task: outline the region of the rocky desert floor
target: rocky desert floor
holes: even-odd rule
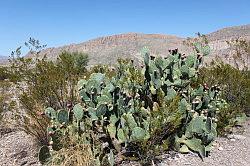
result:
[[[203,161],[195,154],[178,154],[173,158],[168,158],[158,166],[168,166],[166,165],[173,166],[212,166],[210,165],[217,166],[249,166],[250,164],[250,120],[249,120],[245,123],[244,128],[239,129],[235,129],[235,130],[234,134],[230,134],[226,137],[221,137],[217,138],[214,144],[214,148],[209,157],[203,159],[205,160]]]
[[[234,129],[236,131],[226,137],[221,137],[217,138],[214,144],[214,148],[209,157],[205,158],[203,162],[196,154],[181,154],[174,152],[170,152],[162,156],[163,160],[159,163],[153,163],[153,165],[164,166],[212,166],[250,166],[250,120],[248,120],[242,128]],[[13,129],[0,128],[0,166],[30,166],[28,165],[36,166],[40,165],[37,159],[37,146],[33,138],[22,131],[13,130]],[[130,166],[138,165],[137,163],[127,163],[123,165]]]

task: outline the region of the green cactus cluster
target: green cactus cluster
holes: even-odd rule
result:
[[[225,107],[226,105],[225,101],[220,98],[220,87],[216,86],[216,85],[209,88],[206,84],[196,87],[192,87],[192,82],[198,79],[199,66],[202,65],[202,57],[209,55],[209,46],[202,47],[198,44],[196,44],[196,53],[188,56],[178,53],[178,50],[170,50],[171,55],[165,59],[161,57],[153,57],[146,53],[144,54],[145,70],[146,86],[145,90],[149,94],[159,96],[158,94],[163,92],[165,101],[171,100],[179,94],[181,97],[179,103],[179,111],[183,112],[183,123],[182,129],[176,133],[175,144],[176,149],[183,152],[193,151],[199,153],[200,157],[205,157],[212,147],[212,142],[216,136],[216,112]],[[152,98],[153,102],[162,103],[156,98]]]
[[[94,157],[96,158],[96,165],[102,165],[105,160],[112,166],[115,162],[114,154],[120,154],[128,151],[131,144],[150,143],[154,142],[154,138],[158,136],[156,131],[164,133],[166,126],[175,120],[175,118],[178,114],[178,128],[174,130],[165,130],[170,132],[160,138],[162,143],[166,135],[174,137],[176,149],[181,152],[186,152],[193,151],[198,153],[201,157],[205,157],[211,149],[213,140],[216,136],[216,113],[227,104],[220,97],[220,89],[217,85],[210,87],[203,85],[195,86],[191,84],[198,78],[199,68],[202,64],[203,57],[208,55],[210,50],[207,45],[203,46],[196,42],[195,47],[196,52],[188,56],[179,53],[177,49],[169,51],[167,58],[150,56],[146,48],[143,49],[142,53],[144,57],[144,64],[139,68],[134,65],[133,61],[125,60],[119,60],[116,69],[116,74],[112,77],[108,77],[103,73],[94,73],[90,75],[88,79],[83,79],[79,81],[77,85],[81,102],[69,105],[67,110],[64,109],[56,111],[52,108],[46,108],[45,113],[51,120],[51,126],[48,126],[49,148],[41,148],[39,158],[44,159],[43,154],[46,150],[46,156],[48,156],[48,149],[53,158],[53,150],[60,148],[60,144],[56,145],[56,141],[60,135],[68,134],[73,132],[77,133],[77,139],[84,138],[85,143],[91,144]],[[177,109],[174,115],[168,108],[169,103],[177,98]],[[161,130],[158,126],[162,126]]]

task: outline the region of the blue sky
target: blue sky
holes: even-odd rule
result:
[[[78,43],[101,36],[114,34],[131,32],[150,33],[172,34],[185,37],[190,36],[194,36],[197,31],[205,34],[224,27],[247,24],[250,24],[250,0],[158,0],[124,0],[120,1],[116,0],[28,0],[0,0],[0,55],[10,55],[10,52],[21,45],[31,37],[38,39],[49,47],[59,46],[72,43]]]

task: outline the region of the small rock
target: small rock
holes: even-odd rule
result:
[[[212,145],[214,147],[218,146],[218,143],[217,142],[213,142]]]
[[[242,135],[234,135],[234,138],[239,140],[243,140],[247,138],[246,137]]]
[[[228,135],[228,138],[231,139],[243,140],[247,138],[246,137],[242,135]]]
[[[224,149],[221,147],[219,147],[218,150],[222,151]]]
[[[27,161],[25,161],[20,164],[22,166],[23,166],[29,162]]]

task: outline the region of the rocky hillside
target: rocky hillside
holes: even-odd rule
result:
[[[244,36],[249,38],[250,36],[250,24],[246,25],[240,26],[237,26],[224,28],[220,30],[214,32],[207,35],[211,41],[222,40],[226,40],[230,38],[241,37],[239,36]]]
[[[0,55],[0,65],[3,65],[7,63],[8,61],[8,57]]]
[[[212,49],[212,57],[217,56],[221,57],[226,62],[231,63],[233,62],[232,53],[233,51],[231,50],[226,42],[232,39],[234,39],[238,37],[241,37],[249,41],[250,43],[250,24],[247,25],[239,26],[224,28],[222,29],[209,34],[207,36],[209,40],[210,46]],[[248,67],[250,67],[250,63],[249,58],[247,63]]]
[[[55,48],[50,48],[46,49],[41,52],[40,56],[47,55],[50,59],[54,60],[60,52],[65,51],[63,50],[72,52],[75,51],[88,53],[90,60],[89,65],[102,64],[115,64],[117,57],[127,58],[131,58],[138,62],[142,59],[140,54],[140,50],[145,46],[147,46],[153,55],[158,55],[163,56],[167,55],[169,49],[179,48],[180,51],[184,53],[190,52],[190,48],[182,44],[185,39],[175,36],[160,34],[149,34],[131,33],[126,34],[122,34],[110,36],[102,37],[84,42],[79,44],[73,44]],[[209,34],[207,34],[210,44],[210,45],[213,50],[212,55],[213,58],[217,55],[229,62],[232,56],[227,56],[231,54],[231,53],[227,44],[226,45],[226,41],[236,37],[242,36],[250,41],[250,24],[248,25],[240,26],[225,28]],[[28,54],[27,57],[32,57],[32,55]],[[208,61],[212,59],[209,57]]]
[[[8,57],[1,55],[0,56],[0,60],[8,59]]]
[[[54,59],[60,52],[64,51],[68,51],[73,52],[71,51],[85,52],[89,54],[90,61],[88,65],[103,64],[115,64],[117,57],[127,58],[131,58],[136,61],[140,61],[141,59],[140,51],[143,47],[147,46],[150,50],[152,54],[159,55],[166,55],[169,49],[179,48],[180,50],[185,52],[188,48],[183,45],[184,38],[180,38],[175,36],[156,34],[147,34],[131,33],[126,34],[122,34],[110,36],[102,37],[85,42],[79,44],[63,46],[63,47],[45,49],[41,54],[41,56],[46,54],[49,58]],[[32,55],[28,55],[29,58]]]

